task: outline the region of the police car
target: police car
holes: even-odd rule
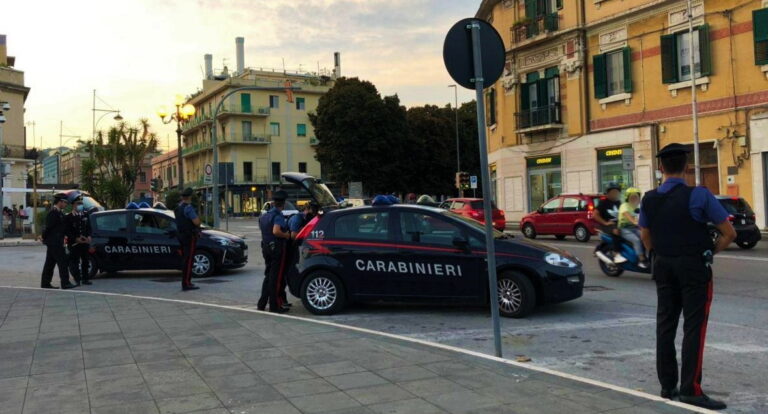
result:
[[[89,215],[92,231],[91,257],[95,263],[92,273],[99,271],[110,272],[125,270],[149,270],[180,269],[181,261],[180,245],[177,239],[175,219],[172,211],[149,208],[130,208],[97,212]],[[243,238],[230,233],[209,229],[204,227],[197,242],[192,271],[195,277],[205,277],[223,269],[233,269],[245,266],[247,262],[247,245]]]
[[[487,305],[490,299],[485,256],[484,226],[478,222],[436,207],[398,204],[339,209],[327,200],[334,199],[326,187],[306,177],[302,180],[283,176],[290,181],[303,183],[321,206],[328,206],[321,215],[310,221],[299,234],[297,256],[287,275],[289,289],[293,295],[301,298],[303,305],[313,314],[326,315],[340,312],[349,302],[393,301],[397,302],[446,303],[469,305]],[[573,255],[561,250],[494,231],[498,277],[498,303],[501,315],[512,317],[522,317],[530,313],[539,304],[563,302],[583,296],[584,277],[581,263]]]

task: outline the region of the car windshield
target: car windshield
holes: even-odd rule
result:
[[[468,218],[456,213],[446,210],[441,212],[441,214],[458,220],[463,222],[473,228],[483,233],[486,231],[485,224],[475,220]],[[511,236],[497,230],[492,229],[493,237],[497,239],[501,239],[510,238]]]
[[[738,198],[733,198],[729,199],[721,199],[719,200],[721,204],[726,210],[730,214],[743,214],[750,215],[754,214],[750,206],[744,199]]]
[[[303,182],[304,185],[321,206],[327,207],[328,206],[334,206],[338,205],[338,204],[332,193],[324,183],[317,182],[314,178],[306,178]]]
[[[100,203],[90,196],[84,194],[83,198],[83,202],[84,208],[86,211],[90,211],[95,208],[101,211],[105,210],[103,206]]]
[[[472,201],[470,204],[471,208],[475,210],[479,210],[484,208],[483,202],[482,200],[478,200],[476,201]],[[492,209],[498,209],[493,201],[491,205]]]

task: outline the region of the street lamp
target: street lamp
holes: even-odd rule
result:
[[[96,102],[97,98],[96,94],[96,90],[94,88],[93,92],[92,115],[92,137],[91,135],[92,143],[96,136],[96,127],[99,121],[103,119],[104,116],[111,113],[116,113],[113,119],[118,122],[123,120],[119,109],[104,109],[96,108]],[[96,112],[103,112],[103,114],[96,120]],[[108,106],[111,106],[99,98],[100,101]],[[90,157],[93,158],[93,152],[91,149],[90,153]]]
[[[175,112],[169,113],[167,106],[162,106],[157,110],[157,114],[161,119],[164,124],[168,124],[176,120],[177,126],[176,132],[177,136],[177,142],[178,170],[179,176],[177,188],[181,191],[183,191],[184,185],[184,174],[182,158],[182,130],[181,125],[195,115],[195,107],[190,104],[185,104],[183,96],[177,94],[174,105],[175,107]]]

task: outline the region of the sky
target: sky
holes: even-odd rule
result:
[[[63,0],[7,1],[0,8],[0,34],[7,34],[8,55],[17,57],[15,68],[25,72],[25,84],[32,89],[26,102],[27,146],[50,147],[59,145],[60,126],[63,121],[63,135],[91,137],[93,89],[98,94],[98,109],[119,109],[126,121],[149,120],[163,150],[175,147],[175,126],[162,124],[155,112],[159,106],[172,104],[177,94],[187,95],[202,87],[204,54],[212,53],[214,69],[235,68],[235,36],[245,37],[245,67],[282,68],[284,59],[287,70],[333,68],[333,52],[340,51],[342,75],[372,81],[383,95],[397,94],[405,106],[429,104],[443,105],[453,102],[454,92],[446,86],[454,83],[445,70],[442,59],[443,39],[449,28],[461,18],[474,16],[480,0],[90,0]],[[106,129],[114,123],[112,114],[105,114],[96,129]],[[473,91],[459,88],[459,102],[473,99]],[[61,142],[72,146],[78,138],[64,137]],[[35,124],[33,142],[32,120]]]

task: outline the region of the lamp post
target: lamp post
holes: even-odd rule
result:
[[[454,88],[455,96],[455,121],[456,143],[456,151],[457,167],[456,171],[459,172],[461,171],[460,164],[459,141],[459,133],[458,110],[458,88],[456,84],[448,85],[449,88]],[[462,195],[462,191],[459,187],[458,192],[460,198]]]
[[[108,109],[104,109],[96,108],[96,91],[94,88],[93,92],[92,111],[92,130],[91,143],[96,137],[96,126],[106,114],[115,113],[117,114],[112,118],[116,121],[122,121],[123,119],[120,113],[120,110]],[[103,114],[96,120],[96,112],[103,112]],[[93,156],[93,152],[92,147],[90,152],[89,150],[89,156],[92,160]]]
[[[177,95],[174,104],[175,108],[175,112],[169,114],[168,107],[162,106],[158,109],[157,114],[161,119],[164,124],[168,124],[176,120],[177,127],[176,131],[177,137],[178,175],[178,187],[179,191],[183,191],[184,185],[184,176],[182,150],[182,130],[181,125],[195,115],[195,108],[193,105],[184,103],[184,99],[181,95]]]

